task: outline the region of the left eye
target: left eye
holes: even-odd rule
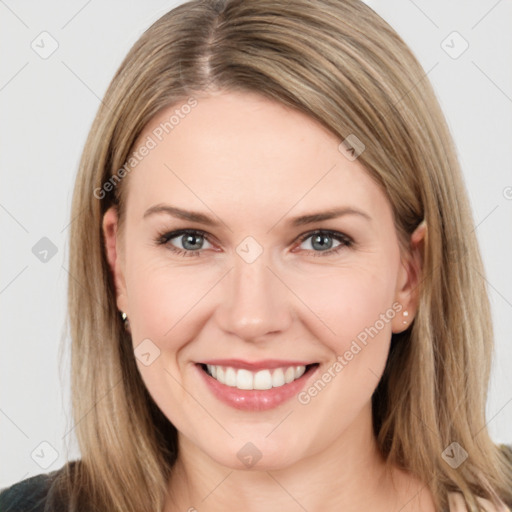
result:
[[[315,252],[331,253],[340,250],[342,247],[351,245],[351,240],[341,233],[319,230],[302,236],[301,240],[301,244],[306,244],[305,249]],[[333,246],[335,241],[338,241],[337,245]]]

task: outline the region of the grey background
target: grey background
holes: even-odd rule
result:
[[[32,475],[57,469],[66,462],[68,446],[71,459],[79,456],[69,410],[68,355],[65,351],[59,368],[59,343],[70,344],[65,334],[68,243],[72,187],[84,141],[100,101],[114,73],[131,45],[152,22],[180,2],[160,1],[26,1],[0,0],[0,102],[2,114],[0,121],[0,220],[1,224],[0,307],[0,338],[2,346],[0,361],[0,488]],[[496,333],[496,347],[487,411],[488,428],[494,441],[512,443],[512,343],[512,235],[512,2],[508,0],[435,1],[419,0],[371,1],[367,2],[398,31],[418,57],[435,88],[453,134],[463,168],[484,259]],[[52,38],[59,44],[55,52],[43,60],[31,44],[41,53],[51,50]],[[463,48],[463,40],[451,32],[457,31],[470,45],[457,59],[451,57]],[[39,36],[44,30],[52,36]]]

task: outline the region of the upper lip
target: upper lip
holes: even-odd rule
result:
[[[202,361],[198,364],[204,364],[218,366],[226,366],[241,369],[252,370],[271,369],[294,366],[305,366],[316,363],[313,361],[279,360],[275,359],[269,359],[251,362],[240,359],[213,359]]]

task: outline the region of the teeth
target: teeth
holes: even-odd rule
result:
[[[249,390],[254,389],[253,386],[254,377],[253,373],[249,371],[244,369],[239,369],[236,374],[236,381],[233,387],[237,387],[238,389]]]
[[[274,371],[272,375],[272,387],[279,387],[285,384],[285,381],[283,369],[279,368],[275,370]]]
[[[263,390],[272,388],[273,384],[272,378],[271,374],[269,370],[262,370],[257,372],[254,376],[253,385],[253,389]]]
[[[227,367],[211,365],[206,365],[209,375],[225,385],[243,390],[265,390],[285,385],[299,378],[306,372],[306,366],[298,366],[282,368],[278,368],[273,370],[266,369],[254,372],[244,369],[236,369],[232,367]]]
[[[285,383],[289,383],[294,380],[295,376],[295,367],[290,367],[288,368],[287,368],[285,373],[284,375]]]
[[[225,380],[225,384],[232,387],[236,386],[237,381],[237,377],[236,372],[233,368],[229,367],[227,367],[224,376]]]

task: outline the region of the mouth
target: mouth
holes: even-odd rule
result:
[[[297,394],[305,387],[306,383],[317,370],[319,363],[288,365],[277,366],[278,362],[267,367],[250,370],[242,365],[231,366],[224,364],[218,364],[196,363],[196,366],[208,388],[216,398],[236,409],[259,411],[277,407]]]
[[[222,384],[242,390],[264,390],[281,387],[298,379],[318,365],[318,363],[305,365],[285,366],[274,368],[261,369],[257,371],[252,371],[248,369],[228,366],[205,364],[200,364],[203,371]]]

